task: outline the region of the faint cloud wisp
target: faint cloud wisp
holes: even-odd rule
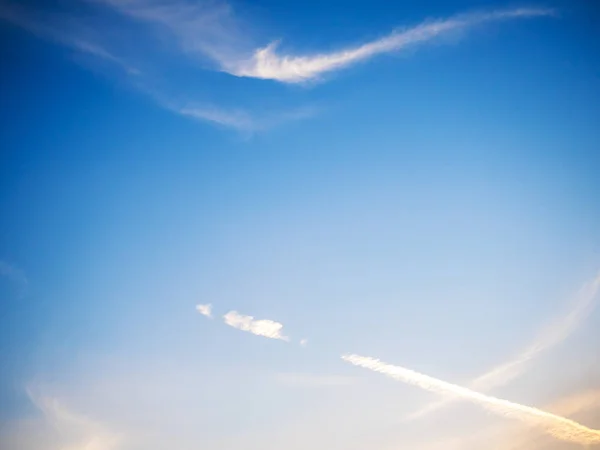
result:
[[[513,359],[494,368],[468,383],[470,388],[477,391],[485,391],[505,385],[520,376],[524,371],[528,362],[543,352],[559,344],[571,335],[578,327],[594,310],[599,300],[600,282],[600,272],[595,278],[583,285],[574,298],[572,306],[567,314],[556,319],[546,326],[535,340]],[[439,401],[431,403],[408,416],[407,420],[419,418],[442,408],[457,398],[449,397]]]

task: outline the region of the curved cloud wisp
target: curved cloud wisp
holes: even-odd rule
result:
[[[281,55],[276,52],[277,42],[272,43],[265,47],[256,50],[252,57],[243,61],[222,62],[224,71],[237,76],[276,80],[281,82],[292,83],[304,82],[315,78],[324,73],[341,69],[365,60],[380,54],[398,51],[414,45],[421,44],[452,32],[461,31],[483,23],[514,18],[523,18],[541,16],[548,16],[555,13],[549,9],[537,9],[521,8],[518,9],[457,16],[446,19],[429,22],[401,31],[396,31],[387,36],[375,41],[370,42],[357,47],[327,54],[319,54],[311,56],[301,56]]]
[[[600,272],[593,280],[585,284],[578,292],[573,301],[573,305],[568,314],[555,320],[547,326],[531,344],[511,360],[494,368],[471,381],[468,387],[477,391],[487,391],[505,385],[520,376],[523,372],[527,363],[544,351],[557,345],[570,336],[576,329],[593,311],[599,299],[600,283]],[[406,420],[416,419],[443,408],[455,400],[455,397],[448,397],[429,404],[408,416]]]
[[[531,407],[490,396],[425,375],[402,367],[384,363],[374,358],[350,354],[342,356],[342,359],[354,365],[378,372],[400,381],[407,383],[438,394],[456,396],[480,405],[491,412],[510,418],[516,419],[525,423],[539,427],[549,434],[561,440],[587,445],[600,443],[600,430],[591,429],[572,420]]]

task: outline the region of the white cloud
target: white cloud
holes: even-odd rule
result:
[[[512,359],[494,368],[469,382],[469,388],[479,391],[487,391],[505,385],[522,375],[525,371],[529,362],[543,352],[559,344],[569,337],[594,310],[600,298],[600,272],[596,277],[582,286],[574,298],[573,304],[567,313],[558,317],[546,326],[536,339]],[[443,408],[456,399],[449,397],[426,405],[407,417],[408,420],[416,419]]]
[[[417,26],[400,31],[395,31],[383,38],[352,48],[330,53],[305,56],[282,55],[277,53],[277,41],[255,51],[251,58],[239,61],[226,61],[222,70],[241,77],[249,77],[274,80],[290,83],[296,83],[314,79],[324,73],[342,69],[380,54],[399,51],[408,47],[428,42],[434,39],[452,32],[462,31],[474,26],[487,22],[515,18],[553,15],[553,10],[545,9],[518,9],[477,14],[463,15],[441,20],[426,22]]]
[[[428,391],[443,395],[452,395],[482,406],[491,412],[510,418],[516,419],[524,423],[538,427],[557,439],[587,445],[600,443],[600,430],[591,429],[572,420],[535,408],[490,396],[422,374],[412,370],[382,362],[374,358],[350,354],[342,356],[342,359],[354,365],[378,372],[400,381],[419,387]]]
[[[201,305],[203,304],[199,304],[196,306],[196,310],[201,314],[209,318],[212,318],[212,306],[211,304],[207,304]]]
[[[308,344],[308,339],[304,338],[300,340],[299,345],[303,347],[306,347]]]
[[[237,311],[231,311],[223,316],[224,322],[231,327],[257,335],[273,339],[288,341],[290,339],[282,334],[283,325],[281,323],[266,319],[258,320],[251,316],[240,315]]]

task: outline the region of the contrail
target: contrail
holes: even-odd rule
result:
[[[496,387],[505,385],[522,374],[525,365],[540,353],[558,344],[564,340],[593,312],[599,298],[598,293],[600,289],[600,272],[594,279],[583,285],[574,298],[573,305],[568,314],[553,321],[542,331],[535,340],[513,359],[490,370],[484,374],[472,380],[469,384],[469,388],[478,391],[488,391]],[[455,397],[448,397],[429,404],[406,417],[407,420],[416,419],[443,408],[456,399]]]
[[[349,354],[343,355],[342,359],[352,364],[378,372],[393,378],[435,393],[459,397],[480,405],[494,413],[540,427],[549,434],[559,439],[586,445],[600,443],[600,431],[588,428],[572,420],[531,407],[486,395],[398,366],[391,365],[370,357]]]

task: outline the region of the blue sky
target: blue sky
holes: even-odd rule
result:
[[[532,3],[463,0],[410,2],[249,2],[133,0],[4,1],[0,2],[1,119],[0,226],[0,448],[11,450],[188,450],[329,449],[371,449],[574,448],[600,443],[600,316],[595,307],[600,295],[600,132],[600,62],[599,9],[591,2],[549,1]],[[390,379],[349,354],[372,357],[415,372]],[[573,434],[564,422],[541,418],[514,405],[527,405],[572,420],[589,430]],[[499,410],[493,398],[510,401]],[[420,374],[438,379],[425,385]]]

